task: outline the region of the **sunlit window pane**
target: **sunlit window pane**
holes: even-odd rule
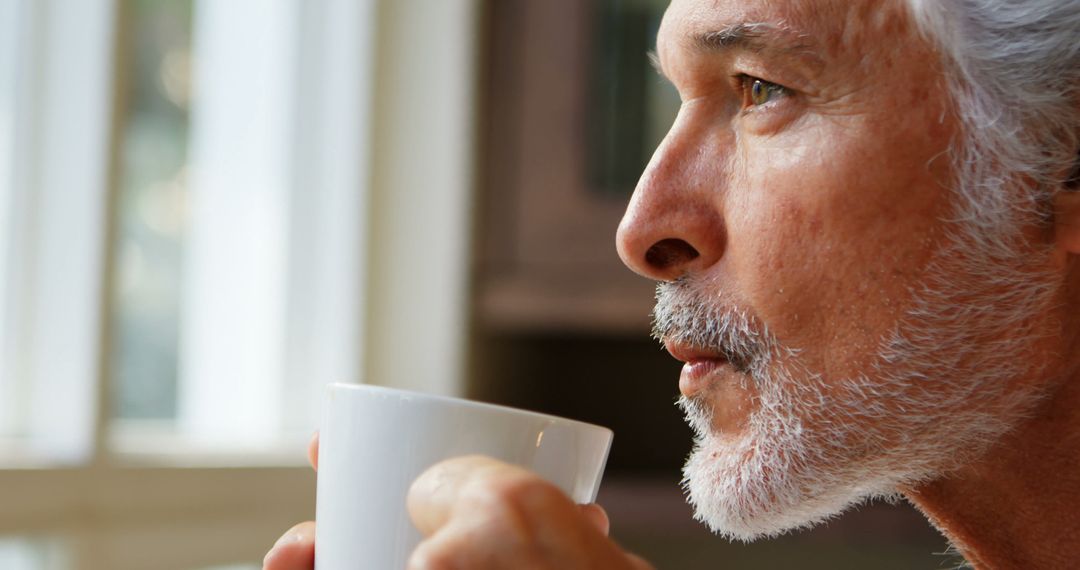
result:
[[[207,452],[236,456],[237,452],[277,453],[284,446],[299,448],[313,426],[323,384],[357,378],[359,259],[362,179],[356,139],[363,126],[341,122],[356,115],[364,100],[354,96],[365,77],[359,52],[343,41],[356,35],[350,26],[338,30],[338,13],[353,14],[352,2],[298,3],[291,0],[152,2],[130,0],[124,4],[122,62],[121,164],[112,284],[111,353],[112,420],[108,428],[113,449],[124,453]],[[357,68],[337,66],[339,60]]]
[[[294,84],[299,4],[288,0],[236,0],[229,2],[206,1],[197,3],[194,21],[195,72],[191,140],[190,203],[181,306],[178,426],[188,438],[219,448],[275,445],[279,440],[285,376],[285,352],[291,203],[307,194],[292,196],[295,159],[294,130]],[[245,29],[245,42],[236,42],[236,29]]]
[[[73,567],[62,544],[56,540],[39,538],[9,537],[0,536],[0,568],[7,570],[69,570]]]
[[[111,365],[114,415],[121,419],[174,419],[177,409],[177,356],[185,206],[187,197],[186,178],[189,120],[192,2],[182,1],[167,2],[139,0],[124,3],[128,27],[120,68],[126,70],[122,135],[120,187],[118,193],[114,288]]]
[[[0,458],[3,462],[52,461],[78,463],[91,454],[96,396],[97,335],[100,328],[100,263],[107,164],[109,71],[111,58],[109,36],[113,19],[106,2],[78,2],[61,10],[33,0],[0,2]]]
[[[9,310],[11,293],[8,284],[14,277],[9,264],[13,235],[10,216],[14,191],[15,111],[16,79],[20,52],[18,44],[18,21],[20,2],[13,0],[0,3],[0,441],[16,431],[16,405],[12,364],[7,356],[13,347],[11,341],[12,329]]]
[[[274,397],[282,382],[282,347],[288,238],[290,84],[290,27],[296,25],[286,2],[136,2],[128,3],[131,40],[125,51],[130,61],[122,154],[123,179],[118,207],[120,223],[116,248],[113,372],[115,417],[122,420],[176,420],[172,426],[190,435],[207,431],[219,442],[241,431],[273,437],[279,406]],[[235,42],[237,24],[244,24],[249,42]],[[243,401],[242,395],[257,395],[258,401]]]

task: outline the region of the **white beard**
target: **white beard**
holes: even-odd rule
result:
[[[654,335],[722,351],[741,368],[757,393],[746,425],[737,433],[714,433],[707,393],[679,401],[696,433],[695,447],[684,469],[684,484],[697,518],[728,539],[750,540],[810,526],[870,497],[892,495],[899,487],[933,479],[974,459],[1031,411],[1042,395],[1019,386],[1015,380],[1041,371],[1041,364],[1029,357],[1032,339],[1044,333],[1032,317],[1048,310],[1057,292],[1053,276],[1036,274],[1016,264],[988,266],[963,238],[954,236],[954,244],[929,269],[925,288],[915,293],[911,309],[877,351],[870,370],[856,378],[828,380],[801,364],[797,350],[785,347],[762,325],[732,307],[717,302],[716,292],[697,291],[685,280],[658,286]]]

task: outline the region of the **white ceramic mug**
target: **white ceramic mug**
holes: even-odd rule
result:
[[[406,512],[406,494],[413,481],[427,468],[444,459],[469,454],[482,454],[527,468],[555,484],[578,504],[595,501],[613,433],[607,428],[548,415],[477,402],[366,385],[332,384],[320,436],[316,516],[316,570],[403,570],[412,551],[421,539]]]

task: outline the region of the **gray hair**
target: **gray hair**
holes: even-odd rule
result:
[[[910,11],[924,36],[940,50],[947,70],[955,108],[964,135],[952,153],[963,202],[958,215],[975,227],[985,231],[1009,226],[1019,213],[1035,214],[1050,219],[1050,200],[1066,176],[1075,175],[1080,144],[1080,0],[906,0]],[[1029,191],[1020,196],[1004,191],[1005,187],[1019,184]]]

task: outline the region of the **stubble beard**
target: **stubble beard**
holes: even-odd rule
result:
[[[684,486],[697,518],[728,539],[747,541],[813,525],[873,496],[895,496],[898,488],[932,480],[971,461],[1029,414],[1043,395],[1014,381],[1040,372],[1040,362],[1026,356],[1042,331],[1035,317],[1052,305],[1057,291],[1053,277],[1031,269],[1031,251],[1019,251],[1019,235],[987,242],[976,230],[961,225],[927,268],[927,277],[913,293],[909,309],[890,334],[881,339],[866,371],[852,378],[829,379],[803,365],[797,348],[785,346],[755,317],[687,279],[658,285],[653,335],[723,352],[752,386],[752,413],[738,433],[717,433],[712,427],[708,392],[678,401],[696,435],[694,448],[684,468]]]

